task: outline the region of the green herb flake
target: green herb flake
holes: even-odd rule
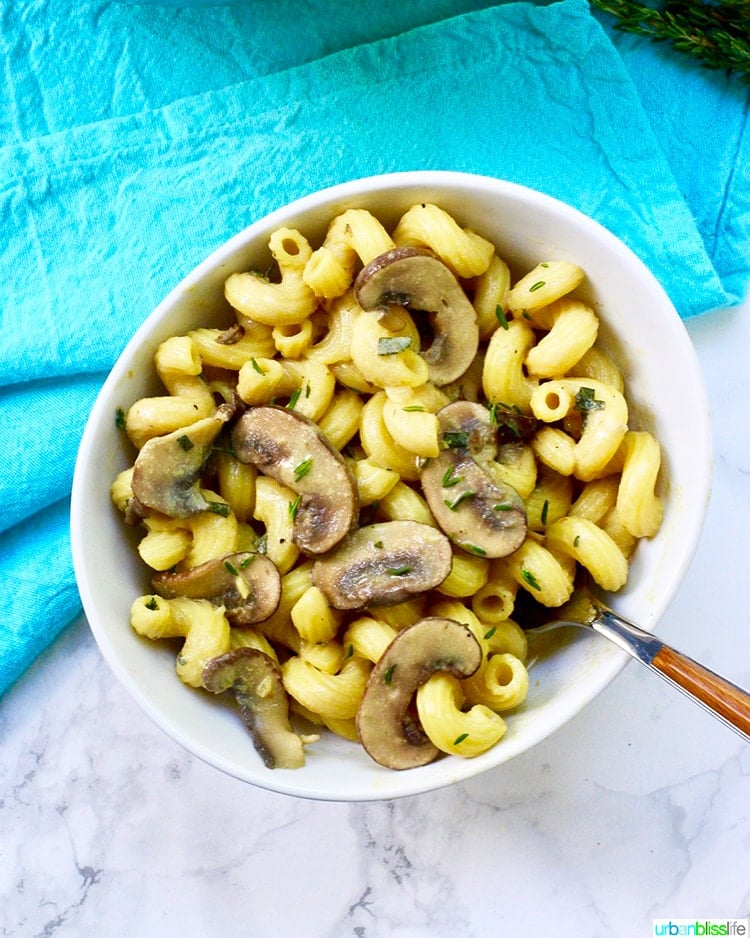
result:
[[[424,412],[424,407],[420,405],[407,405],[402,408],[404,412]]]
[[[575,408],[584,415],[597,410],[603,409],[605,406],[604,402],[596,399],[594,389],[589,387],[584,386],[579,389],[575,397]]]
[[[250,361],[252,367],[257,373],[261,375],[265,375],[267,373],[253,356]]]
[[[492,626],[483,636],[484,640],[490,640],[494,635],[496,631],[496,626]]]
[[[310,472],[313,464],[312,458],[308,458],[297,464],[294,469],[294,477],[295,483],[299,481]]]
[[[509,323],[505,312],[500,305],[497,305],[495,309],[495,315],[501,327],[505,330],[509,330]]]
[[[155,596],[151,596],[145,603],[145,608],[151,611],[156,611],[158,608],[158,601]]]
[[[239,565],[241,570],[243,570],[250,566],[254,559],[255,559],[255,555],[249,554],[243,558]]]
[[[301,504],[302,496],[298,495],[292,502],[289,502],[289,514],[291,519],[295,521]]]
[[[126,426],[126,416],[124,410],[119,407],[116,409],[115,420],[115,424],[118,429],[124,430]]]
[[[541,525],[546,526],[547,522],[549,507],[549,500],[545,499],[542,507],[541,514]]]
[[[384,548],[384,544],[382,540],[377,540],[379,541],[374,542],[374,547],[380,549]]]
[[[499,512],[511,511],[513,509],[513,505],[508,502],[503,502],[501,503],[497,503],[493,506],[493,510]]]
[[[468,446],[470,438],[469,430],[446,430],[443,434],[443,439],[447,447],[451,449],[464,449]]]
[[[230,505],[226,503],[210,501],[208,504],[208,510],[223,517],[228,517],[231,511]]]
[[[177,438],[177,442],[181,449],[186,452],[190,450],[194,447],[194,444],[190,437],[184,434]]]
[[[547,281],[540,280],[536,282],[529,288],[529,292],[535,292],[544,287]]]
[[[530,571],[526,569],[522,569],[521,574],[522,579],[532,588],[538,591],[541,591],[541,587],[538,582],[534,576]]]
[[[239,576],[239,572],[235,566],[228,560],[224,560],[224,566],[225,570],[232,576]]]
[[[576,535],[574,539],[573,544],[574,548],[578,548],[580,541],[580,535]]]
[[[412,344],[412,339],[408,336],[384,336],[379,338],[378,343],[378,355],[385,356],[397,354],[410,348]]]
[[[468,738],[469,733],[462,733],[454,740],[453,745],[458,746]]]
[[[465,549],[474,554],[478,556],[486,556],[486,550],[480,546],[470,542],[467,542],[462,545]]]
[[[346,650],[345,655],[345,659],[348,659],[352,657],[354,653],[354,648],[352,644],[349,644]]]
[[[384,683],[387,685],[392,685],[393,675],[395,670],[397,666],[395,663],[387,668],[383,676]]]
[[[405,576],[412,572],[412,567],[408,565],[400,567],[394,568],[389,568],[387,571],[388,574],[392,576],[399,576],[397,577]]]
[[[477,493],[470,490],[464,490],[454,500],[444,499],[444,503],[450,510],[455,511],[463,501],[469,500],[475,497]]]
[[[442,480],[442,486],[448,488],[453,487],[463,481],[463,477],[454,474],[454,467],[450,466],[443,475]]]
[[[297,387],[292,394],[286,406],[290,410],[294,410],[299,400],[301,393],[301,389]]]

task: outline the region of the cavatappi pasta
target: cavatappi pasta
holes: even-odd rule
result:
[[[137,550],[152,576],[153,591],[134,598],[130,625],[145,638],[176,641],[176,675],[193,688],[234,691],[242,707],[261,707],[278,692],[289,710],[282,718],[284,739],[299,736],[281,758],[254,732],[256,746],[268,766],[298,767],[316,736],[295,734],[296,721],[367,745],[360,717],[371,674],[398,637],[417,622],[453,623],[478,647],[478,666],[463,674],[439,664],[419,672],[396,721],[396,734],[417,735],[437,752],[472,757],[499,743],[507,729],[502,715],[522,705],[530,682],[519,595],[551,609],[568,601],[580,570],[606,591],[618,591],[627,581],[630,557],[639,539],[654,536],[661,524],[660,447],[652,433],[631,427],[623,375],[597,342],[599,319],[579,294],[586,272],[570,261],[544,257],[530,270],[512,270],[487,239],[467,229],[437,205],[414,205],[389,231],[368,211],[352,208],[332,219],[323,241],[313,246],[299,230],[279,228],[269,240],[276,278],[241,272],[229,275],[225,292],[236,318],[222,329],[212,323],[161,343],[153,362],[165,393],[135,401],[119,418],[137,457],[112,483],[113,503],[142,533]],[[395,681],[394,664],[378,680]],[[420,581],[414,569],[423,563],[430,568]]]

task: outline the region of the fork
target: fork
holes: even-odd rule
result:
[[[575,626],[589,629],[605,637],[699,704],[746,740],[750,742],[750,693],[682,653],[614,611],[593,594],[588,582],[579,583],[567,603],[555,611],[554,618],[526,630],[529,635],[544,633],[564,627]]]

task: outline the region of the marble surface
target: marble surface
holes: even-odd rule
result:
[[[750,745],[644,668],[632,663],[602,695],[558,733],[507,765],[453,788],[397,801],[362,804],[317,803],[255,790],[192,758],[154,727],[113,679],[82,618],[73,625],[0,702],[0,935],[14,938],[81,936],[124,938],[179,935],[183,938],[310,936],[314,938],[390,938],[554,935],[558,938],[638,938],[653,935],[653,918],[750,918]],[[715,479],[706,527],[688,578],[659,628],[661,636],[744,686],[750,686],[750,665],[746,583],[750,556],[750,454],[748,370],[750,363],[750,302],[742,309],[716,313],[688,324],[704,370],[714,421]]]

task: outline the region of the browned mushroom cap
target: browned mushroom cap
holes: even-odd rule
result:
[[[356,523],[359,509],[358,491],[352,472],[341,455],[309,419],[286,408],[274,405],[260,405],[249,409],[239,419],[232,430],[232,445],[239,461],[254,464],[261,471],[294,491],[298,497],[292,508],[294,516],[293,537],[299,549],[312,554],[325,553],[340,541]]]
[[[396,304],[431,314],[434,337],[430,346],[421,353],[428,364],[429,379],[436,385],[444,385],[456,379],[466,371],[478,352],[479,332],[475,310],[452,271],[437,257],[425,250],[409,247],[397,247],[377,256],[360,271],[355,282],[355,294],[362,309],[372,309],[390,304]]]
[[[268,768],[299,768],[305,764],[303,740],[291,729],[288,712],[288,699],[282,683],[281,673],[276,665],[267,655],[255,648],[242,647],[211,659],[204,667],[202,679],[204,688],[215,694],[232,691],[239,706],[241,717],[251,734],[257,751]]]
[[[499,484],[483,465],[496,454],[496,427],[490,411],[478,403],[460,401],[445,406],[438,413],[442,449],[438,457],[423,465],[420,478],[423,492],[434,517],[441,528],[453,542],[468,552],[491,558],[507,556],[520,546],[527,534],[527,518],[523,501],[512,486]]]
[[[200,490],[200,478],[211,451],[212,444],[231,414],[231,409],[222,405],[213,416],[202,419],[185,428],[181,428],[165,435],[148,440],[141,449],[135,461],[132,479],[132,490],[139,503],[171,517],[188,517],[208,508],[209,504]]]
[[[491,558],[504,557],[516,550],[523,542],[527,533],[527,521],[524,503],[516,491],[509,485],[500,485],[472,458],[447,450],[424,466],[421,475],[421,484],[426,499],[434,517],[440,527],[455,544],[470,553]]]
[[[181,596],[207,599],[214,603],[225,607],[227,617],[233,625],[248,626],[266,619],[277,609],[281,592],[280,574],[274,563],[264,555],[252,552],[239,552],[220,558],[216,558],[184,571],[159,573],[151,579],[155,592],[166,598]]]
[[[452,560],[451,546],[444,534],[430,525],[412,521],[390,521],[366,525],[353,532],[333,551],[315,561],[312,571],[312,583],[323,591],[333,607],[341,610],[363,608],[369,605],[392,605],[439,585],[450,572]]]
[[[439,751],[427,737],[419,723],[408,711],[416,689],[435,672],[445,671],[459,678],[469,677],[479,668],[482,657],[481,646],[468,627],[449,618],[427,617],[398,633],[371,671],[356,718],[357,730],[364,748],[377,763],[392,769],[408,769],[429,763],[435,759]]]

